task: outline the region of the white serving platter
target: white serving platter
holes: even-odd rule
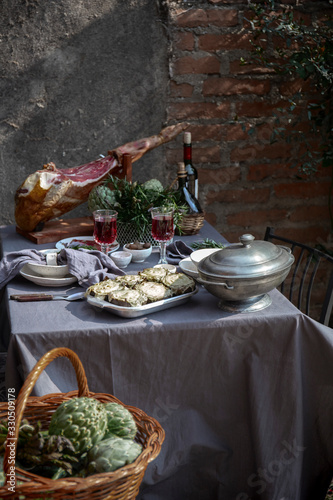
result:
[[[192,296],[198,292],[198,286],[191,292],[187,293],[177,296],[141,306],[135,307],[128,307],[118,306],[110,303],[104,300],[94,298],[96,297],[88,296],[87,299],[88,303],[93,306],[119,316],[127,318],[135,318],[173,307],[183,304],[189,300]]]
[[[56,287],[66,286],[73,283],[77,281],[76,277],[70,274],[62,278],[43,277],[35,273],[31,270],[29,270],[26,265],[21,269],[20,273],[23,277],[32,282],[36,284],[41,286]]]
[[[82,244],[82,242],[86,242],[87,245],[92,246],[96,246],[96,249],[98,249],[96,245],[92,236],[78,236],[74,237],[71,237],[60,240],[54,246],[58,249],[68,248],[71,243],[77,241]],[[116,241],[111,245],[110,246],[110,250],[109,254],[115,251],[119,248],[120,244]]]

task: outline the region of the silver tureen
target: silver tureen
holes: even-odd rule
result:
[[[279,286],[286,278],[294,261],[294,257],[289,248],[278,245],[265,241],[257,240],[250,234],[244,234],[239,238],[240,243],[230,245],[209,255],[200,261],[197,266],[199,276],[198,281],[212,294],[221,299],[218,306],[223,310],[230,312],[248,312],[263,309],[271,304],[271,298],[267,293]]]

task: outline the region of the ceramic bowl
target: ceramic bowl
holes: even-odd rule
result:
[[[129,243],[125,245],[124,244],[123,249],[126,251],[131,253],[132,255],[132,262],[143,262],[151,255],[152,251],[152,246],[151,244],[149,248],[140,249],[140,250],[128,248],[130,247],[128,246],[133,244]]]
[[[213,253],[214,253],[219,250],[222,250],[219,248],[204,248],[206,249],[201,249],[194,251],[190,254],[190,258],[195,265],[198,265],[201,260],[202,260]]]
[[[132,259],[132,254],[128,251],[117,251],[110,254],[111,259],[112,259],[117,266],[117,267],[122,268],[126,268],[131,261]]]
[[[49,278],[63,278],[69,274],[68,265],[51,265],[35,263],[26,263],[25,268],[28,273],[29,270],[42,277]],[[53,249],[48,249],[40,251],[41,253],[54,255],[59,253],[59,250]],[[56,260],[53,261],[56,263]]]
[[[191,257],[186,257],[188,258],[183,259],[179,262],[179,266],[182,272],[194,278],[196,278],[199,276],[196,264],[189,258]]]

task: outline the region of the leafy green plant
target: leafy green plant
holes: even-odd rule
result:
[[[187,209],[178,203],[177,191],[171,188],[164,189],[160,182],[155,179],[151,179],[145,183],[134,182],[132,183],[124,179],[120,179],[110,176],[102,185],[98,186],[91,191],[88,201],[88,208],[92,212],[98,208],[113,209],[118,212],[117,221],[121,223],[130,223],[136,226],[139,234],[143,234],[147,228],[151,226],[151,216],[149,210],[155,206],[168,206],[173,208],[174,212],[174,221],[177,228],[179,228],[180,219]]]
[[[273,0],[269,0],[262,4],[249,3],[252,13],[251,19],[246,19],[250,24],[253,35],[251,56],[249,62],[242,57],[241,63],[254,62],[272,70],[277,75],[288,80],[297,78],[307,82],[289,99],[286,107],[279,107],[273,115],[274,126],[271,138],[271,142],[283,140],[289,143],[299,143],[297,156],[292,163],[293,167],[297,166],[301,174],[310,175],[322,167],[332,169],[332,180],[329,191],[329,204],[331,223],[333,229],[332,197],[333,185],[333,98],[332,94],[333,76],[333,27],[332,16],[327,15],[315,24],[308,26],[303,20],[301,15],[296,16],[294,9],[290,6],[278,3]],[[304,117],[309,127],[304,129]]]

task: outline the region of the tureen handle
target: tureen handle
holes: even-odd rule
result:
[[[229,286],[227,283],[221,282],[217,282],[206,281],[201,278],[197,277],[196,276],[196,281],[201,284],[204,285],[210,285],[219,286],[223,286],[229,290],[233,290],[234,288],[233,286]]]
[[[241,236],[240,235],[239,239],[241,243],[242,243],[244,247],[248,247],[252,246],[250,245],[255,238],[253,235],[249,234],[245,234]]]

